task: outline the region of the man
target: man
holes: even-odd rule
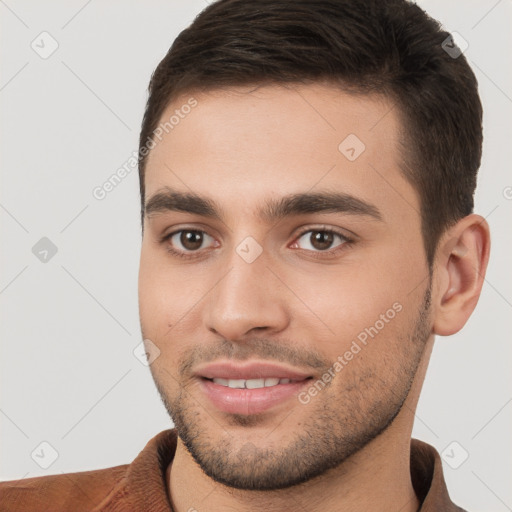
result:
[[[489,255],[489,228],[484,218],[471,212],[482,141],[481,108],[474,76],[463,56],[445,51],[450,36],[414,4],[401,0],[255,0],[222,0],[207,7],[177,39],[153,75],[140,137],[140,177],[143,237],[139,279],[140,320],[153,378],[176,428],[156,435],[132,464],[101,470],[0,483],[2,510],[186,511],[255,510],[445,511],[462,510],[449,499],[438,453],[426,443],[410,439],[415,411],[435,337],[454,334],[462,328],[478,302]]]

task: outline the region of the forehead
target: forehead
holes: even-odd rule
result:
[[[416,192],[404,178],[400,169],[402,162],[399,143],[401,128],[398,111],[391,101],[380,95],[357,95],[346,93],[331,85],[316,84],[312,85],[241,87],[181,95],[172,102],[163,114],[159,125],[161,133],[148,157],[146,168],[146,202],[156,193],[166,187],[207,196],[220,204],[229,204],[241,211],[258,211],[257,205],[271,197],[302,193],[320,188],[340,192],[365,199],[391,214],[418,214],[419,204]]]

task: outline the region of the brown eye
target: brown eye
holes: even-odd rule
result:
[[[196,250],[201,247],[203,241],[203,237],[201,232],[195,231],[182,231],[179,238],[180,242],[185,249],[190,250]]]
[[[339,246],[349,241],[346,237],[333,231],[320,229],[312,230],[310,229],[302,234],[297,240],[296,244],[300,246],[300,241],[303,240],[301,248],[314,251],[312,252],[322,252]],[[332,246],[336,238],[340,240],[339,244]]]
[[[167,237],[174,249],[180,252],[196,252],[203,246],[205,241],[211,243],[214,239],[203,231],[197,230],[181,230],[173,233]]]
[[[334,238],[333,233],[318,231],[313,233],[310,237],[311,245],[315,248],[319,250],[324,250],[329,249],[333,242]]]

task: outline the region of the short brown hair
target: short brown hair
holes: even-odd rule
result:
[[[443,31],[438,23],[412,2],[399,0],[219,0],[203,10],[189,27],[181,32],[151,77],[147,104],[142,124],[139,147],[139,168],[142,226],[144,221],[145,186],[144,181],[147,152],[141,153],[156,128],[165,109],[174,98],[186,92],[241,85],[258,85],[328,81],[349,92],[385,94],[398,108],[404,130],[402,172],[420,196],[422,231],[428,264],[432,264],[439,238],[446,228],[473,211],[473,197],[482,150],[482,109],[475,76],[463,55],[445,52],[447,40],[453,47],[449,32]]]

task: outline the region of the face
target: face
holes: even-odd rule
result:
[[[399,121],[396,112],[384,98],[348,95],[326,84],[288,87],[270,86],[213,91],[176,98],[161,119],[165,123],[177,110],[182,114],[151,151],[147,163],[144,233],[139,273],[139,303],[142,332],[151,358],[158,354],[149,368],[183,444],[207,475],[234,488],[267,490],[294,486],[341,464],[391,425],[406,399],[432,327],[429,311],[430,282],[421,233],[419,197],[400,172]]]

